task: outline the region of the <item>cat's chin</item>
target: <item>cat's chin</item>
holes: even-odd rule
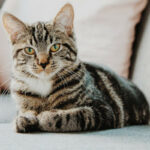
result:
[[[41,72],[37,74],[38,73],[34,73],[32,74],[38,78],[44,80],[42,79],[46,80],[44,79],[49,80],[52,76],[52,74],[50,72],[49,74],[43,71]]]

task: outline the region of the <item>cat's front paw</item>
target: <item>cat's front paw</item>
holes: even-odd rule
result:
[[[15,121],[15,131],[19,133],[25,133],[34,132],[38,130],[38,120],[35,116],[31,117],[22,116],[18,116]]]

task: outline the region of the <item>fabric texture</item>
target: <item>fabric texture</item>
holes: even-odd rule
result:
[[[139,45],[137,51],[138,49],[137,54],[138,52],[136,59],[133,71],[132,80],[133,82],[137,84],[139,88],[143,91],[146,96],[149,103],[150,105],[150,64],[149,66],[150,62],[150,40],[149,42],[150,38],[150,4],[147,10],[146,21],[144,27],[143,33],[141,39],[141,40],[138,45]]]
[[[12,122],[16,115],[17,111],[16,107],[15,102],[8,94],[8,96],[4,95],[0,95],[0,123],[8,123]]]
[[[39,150],[93,150],[91,149],[98,150],[149,150],[150,148],[150,141],[149,143],[150,136],[149,131],[150,133],[150,126],[140,126],[128,127],[120,129],[116,129],[103,131],[88,132],[78,133],[41,133],[23,134],[19,134],[15,133],[12,129],[12,124],[0,124],[0,146],[1,144],[0,149],[3,150],[34,150],[32,149]]]
[[[135,26],[140,19],[141,13],[145,6],[146,6],[147,0],[100,0],[95,0],[93,1],[89,0],[85,0],[79,1],[71,0],[68,2],[72,3],[75,9],[75,29],[79,51],[79,56],[82,60],[99,64],[103,64],[108,66],[122,76],[128,77],[130,62],[130,57],[132,53],[132,44],[134,40],[134,34]],[[25,0],[6,0],[6,1],[3,7],[3,11],[7,11],[15,15],[27,23],[32,23],[41,20],[45,21],[52,20],[60,8],[68,1],[64,0],[58,1],[60,0]],[[1,43],[0,48],[0,71],[1,69],[0,78],[0,84],[7,85],[10,75],[11,53],[10,49],[6,35],[3,30],[1,22],[0,27],[0,39]]]

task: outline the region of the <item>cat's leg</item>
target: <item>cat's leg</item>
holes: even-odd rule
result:
[[[42,131],[57,132],[66,132],[81,131],[96,130],[103,129],[114,128],[115,126],[113,115],[109,110],[107,107],[103,107],[99,110],[94,109],[96,108],[88,107],[78,107],[80,108],[76,108],[65,110],[61,110],[45,111],[39,114],[37,117],[39,121],[39,127]]]
[[[28,111],[24,112],[19,112],[19,113],[14,121],[14,127],[15,131],[20,133],[33,132],[38,130],[38,120],[36,116],[37,115],[36,112],[32,111]]]

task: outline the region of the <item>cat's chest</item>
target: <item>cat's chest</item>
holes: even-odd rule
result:
[[[52,86],[52,85],[51,81],[42,79],[26,79],[25,81],[28,86],[28,89],[33,92],[42,96],[46,96],[50,93]]]

